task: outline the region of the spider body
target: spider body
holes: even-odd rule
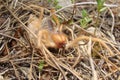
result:
[[[37,35],[38,36],[37,41],[36,43],[38,48],[40,48],[43,43],[46,47],[57,48],[64,48],[65,45],[67,41],[67,37],[64,33],[60,32],[56,32],[52,31],[52,32],[46,29],[43,29],[39,31]]]
[[[67,38],[65,34],[63,33],[53,33],[51,36],[51,37],[57,48],[64,48],[66,43],[67,43]]]

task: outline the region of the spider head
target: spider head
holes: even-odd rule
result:
[[[53,33],[51,37],[54,43],[55,43],[57,48],[64,48],[66,43],[67,43],[67,36],[65,34],[61,33],[54,33],[54,35]]]

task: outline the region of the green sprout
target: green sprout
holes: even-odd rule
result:
[[[105,0],[96,0],[97,2],[97,7],[98,13],[102,12],[107,8],[103,6],[105,5],[104,4]]]
[[[42,59],[39,63],[39,70],[41,71],[43,69],[44,65],[44,61]]]
[[[72,3],[76,2],[74,1],[76,0],[71,0]]]
[[[108,8],[104,6],[104,4],[105,0],[96,0],[97,2],[97,11],[98,13],[96,22],[96,26],[98,26],[99,22],[100,13],[106,10]]]
[[[86,10],[83,9],[82,12],[82,19],[80,19],[80,23],[83,28],[86,28],[89,22],[92,20],[89,16]]]

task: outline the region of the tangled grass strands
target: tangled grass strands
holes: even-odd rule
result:
[[[1,33],[0,34],[0,35],[4,36],[17,41],[21,44],[27,49],[27,48],[24,43],[24,42],[21,41],[21,40],[11,36]]]
[[[80,80],[84,80],[79,76],[83,76],[82,75],[78,73],[73,69],[71,68],[73,67],[69,67],[60,61],[56,59],[56,58],[53,54],[52,56],[52,52],[51,54],[44,46],[44,48],[51,58],[56,62],[57,62],[58,65],[69,71],[74,75]]]
[[[30,33],[36,38],[38,37],[25,25],[14,13],[8,8],[9,7],[5,5],[3,1],[2,2],[7,10],[12,14],[12,16],[22,24],[24,29],[29,33]]]

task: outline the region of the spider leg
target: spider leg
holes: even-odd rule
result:
[[[90,37],[88,36],[81,36],[79,37],[74,40],[70,42],[66,45],[66,49],[70,48],[68,47],[73,47],[77,45],[78,42],[82,40],[86,40],[89,41]],[[105,43],[106,42],[98,38],[92,37],[91,36],[91,40],[94,42],[98,42],[99,43],[105,48],[109,51],[110,55],[114,55],[113,51],[111,50],[109,46]]]

